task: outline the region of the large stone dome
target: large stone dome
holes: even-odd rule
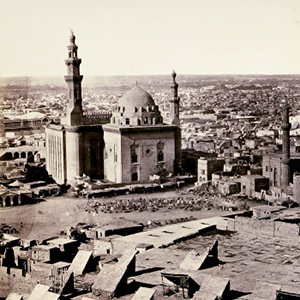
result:
[[[135,85],[132,89],[125,93],[123,97],[119,100],[116,111],[113,114],[111,120],[111,124],[119,125],[132,126],[139,126],[141,125],[146,126],[151,125],[162,124],[163,120],[160,113],[158,106],[156,106],[154,101],[150,94],[137,85]]]
[[[138,109],[141,107],[146,108],[147,106],[151,107],[155,106],[155,103],[153,99],[150,94],[137,85],[135,85],[132,89],[125,93],[123,97],[119,100],[118,106],[122,108],[124,107],[125,108],[125,112],[134,112],[136,107]]]

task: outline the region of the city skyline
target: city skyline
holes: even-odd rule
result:
[[[0,16],[0,37],[2,44],[0,51],[0,76],[60,76],[66,73],[64,60],[67,56],[67,44],[69,43],[70,29],[74,31],[79,49],[78,56],[82,58],[81,73],[88,76],[101,75],[134,75],[169,74],[173,68],[180,74],[300,74],[300,2],[296,0],[254,1],[221,0],[203,1],[190,0],[186,1],[135,1],[98,1],[92,0],[86,3],[78,1],[45,1],[29,0],[25,2],[17,1],[2,1]]]

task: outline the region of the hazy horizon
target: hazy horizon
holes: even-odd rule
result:
[[[67,47],[69,43],[70,27],[75,32],[78,55],[82,60],[81,73],[87,76],[130,76],[154,74],[163,75],[174,70],[179,74],[197,75],[202,74],[212,75],[243,74],[300,74],[300,0],[183,0],[130,0],[126,1],[90,0],[86,2],[78,0],[51,1],[39,0],[17,1],[1,0],[0,23],[1,28],[0,35],[1,44],[0,53],[0,77],[23,76],[57,76],[67,73],[64,61],[67,56]]]

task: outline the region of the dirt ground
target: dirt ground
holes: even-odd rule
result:
[[[191,219],[199,219],[224,214],[226,212],[213,208],[194,211],[181,209],[177,208],[168,210],[161,208],[154,212],[150,211],[137,212],[107,213],[100,212],[96,213],[92,211],[88,212],[80,208],[97,202],[104,203],[108,201],[117,201],[121,199],[138,199],[142,197],[147,199],[181,197],[190,197],[192,196],[181,191],[169,191],[164,193],[140,194],[133,194],[107,198],[89,199],[76,198],[64,195],[57,197],[49,197],[38,204],[0,208],[0,219],[2,224],[5,223],[15,228],[20,232],[16,235],[23,238],[40,240],[57,235],[62,231],[66,232],[67,228],[71,226],[76,226],[79,222],[88,224],[110,222],[119,219],[134,221],[140,223],[147,224],[149,220],[152,222],[160,222],[168,220]],[[215,196],[214,201],[218,201]]]
[[[152,259],[147,252],[143,255],[138,256],[137,263],[137,269],[142,270],[155,267],[166,268],[177,268],[190,249],[200,252],[218,238],[219,244],[219,254],[220,264],[214,267],[200,271],[201,273],[230,278],[231,284],[231,289],[240,292],[239,298],[243,299],[242,295],[246,296],[253,291],[257,280],[285,284],[299,284],[300,262],[300,254],[298,241],[281,240],[274,238],[254,236],[239,233],[224,234],[218,232],[198,237],[164,249],[154,249]],[[67,227],[74,226],[80,222],[85,223],[100,223],[118,220],[128,220],[140,223],[147,224],[149,220],[153,222],[162,222],[168,220],[188,219],[193,218],[198,219],[211,217],[228,213],[214,208],[192,211],[177,208],[169,210],[161,208],[155,211],[112,213],[106,213],[99,211],[98,213],[85,211],[82,207],[88,206],[98,201],[102,203],[109,201],[117,201],[121,199],[137,199],[144,197],[149,199],[179,197],[190,197],[191,195],[182,191],[169,191],[171,192],[137,195],[131,195],[89,200],[64,196],[48,198],[38,204],[3,208],[0,211],[0,217],[1,223],[6,223],[19,230],[17,236],[30,239],[42,239],[57,235],[62,231],[66,231]],[[223,202],[224,198],[211,197],[208,201]],[[132,294],[121,298],[125,300],[131,299]],[[251,207],[257,203],[246,203]],[[160,280],[160,273],[156,272],[159,280]],[[149,276],[153,277],[155,273],[149,273]]]

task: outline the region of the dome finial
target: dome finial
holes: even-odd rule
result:
[[[75,43],[75,37],[74,32],[71,28],[70,30],[71,34],[70,37],[70,41],[71,43]]]
[[[173,80],[175,83],[175,79],[177,75],[174,69],[173,70],[172,74]]]

